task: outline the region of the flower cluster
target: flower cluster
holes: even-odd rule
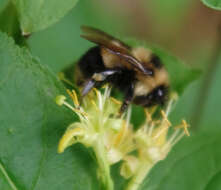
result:
[[[170,101],[167,107],[166,111],[161,110],[161,118],[158,120],[152,120],[152,112],[145,110],[146,115],[146,119],[142,126],[141,125],[137,131],[135,131],[130,123],[131,109],[129,108],[127,112],[121,116],[118,114],[121,102],[111,97],[110,96],[110,88],[106,86],[103,93],[95,89],[87,96],[85,97],[80,105],[75,91],[68,91],[69,94],[73,102],[73,106],[68,103],[65,96],[61,95],[56,98],[56,103],[59,105],[65,105],[77,114],[80,121],[70,124],[62,138],[60,140],[58,148],[58,152],[61,153],[68,147],[76,143],[81,143],[87,147],[91,147],[95,154],[98,165],[98,176],[102,181],[104,189],[113,190],[113,183],[110,174],[110,166],[115,163],[122,161],[120,174],[125,178],[130,179],[126,190],[136,190],[142,182],[150,170],[158,161],[163,160],[171,149],[186,133],[189,137],[188,126],[184,119],[179,126],[173,127],[174,132],[168,137],[168,132],[171,125],[167,117],[172,105],[173,97]]]

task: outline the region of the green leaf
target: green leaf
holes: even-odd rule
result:
[[[54,99],[56,95],[65,93],[63,86],[50,71],[47,67],[41,65],[38,60],[32,57],[26,49],[21,49],[15,45],[12,39],[0,32],[0,123],[0,189],[5,190],[22,190],[29,189],[41,190],[45,189],[49,190],[74,189],[82,190],[91,189],[98,189],[95,166],[93,161],[86,150],[80,146],[76,146],[67,150],[64,154],[57,154],[57,147],[59,139],[64,132],[68,124],[75,120],[72,112],[55,104]]]
[[[0,14],[0,30],[3,32],[7,33],[8,36],[13,37],[16,43],[21,45],[20,41],[21,42],[22,41],[21,39],[25,37],[21,36],[20,28],[19,23],[17,16],[17,12],[15,7],[10,1]]]
[[[220,85],[221,75],[221,56],[218,61],[219,61],[219,63],[216,68],[214,72],[211,80],[211,84],[209,88],[206,90],[210,91],[208,92],[208,96],[205,103],[204,110],[202,113],[200,123],[200,127],[204,130],[212,130],[212,128],[220,128],[221,120],[220,113],[221,103],[220,99],[221,91]]]
[[[27,35],[33,32],[34,32],[45,29],[53,24],[63,17],[66,13],[74,7],[77,2],[77,0],[68,0],[64,1],[56,0],[46,0],[48,1],[40,0],[12,0],[15,5],[18,11],[21,28],[23,35]]]
[[[3,9],[4,11],[4,9],[7,5],[9,1],[10,0],[1,0],[0,3],[0,13]]]
[[[217,10],[221,10],[221,0],[201,0],[205,5],[213,9]]]
[[[173,90],[179,93],[177,94],[182,94],[184,90],[188,85],[199,77],[201,72],[199,70],[190,68],[188,65],[186,65],[181,61],[177,58],[171,55],[167,52],[158,47],[152,45],[148,45],[142,42],[132,39],[125,40],[125,42],[126,42],[132,46],[141,46],[152,49],[154,53],[158,55],[161,58],[162,62],[165,66],[169,74],[170,81],[172,90]]]
[[[33,54],[39,56],[43,60],[45,64],[49,65],[53,71],[58,72],[69,66],[73,63],[78,61],[78,60],[88,49],[92,45],[86,40],[80,37],[81,32],[79,27],[82,25],[88,25],[104,29],[107,31],[117,31],[119,32],[126,28],[125,23],[122,18],[117,15],[113,15],[113,13],[103,9],[100,4],[93,1],[87,0],[82,0],[77,3],[75,8],[71,10],[69,14],[68,14],[56,24],[40,32],[35,33],[31,35],[28,41],[30,47]],[[118,21],[113,23],[112,25],[113,21]]]
[[[145,183],[142,186],[141,190],[169,190],[173,189],[186,190],[188,189],[193,190],[216,190],[220,189],[221,169],[221,161],[220,163],[221,155],[220,147],[221,145],[221,141],[220,137],[221,133],[220,131],[216,133],[215,132],[199,134],[197,136],[188,138],[178,145],[175,148],[169,155],[167,159],[158,164],[151,172]]]

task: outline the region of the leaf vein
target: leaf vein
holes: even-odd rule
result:
[[[6,170],[1,162],[0,163],[0,170],[5,177],[5,179],[6,179],[8,183],[11,187],[13,190],[18,190],[18,189],[15,184],[9,176]]]

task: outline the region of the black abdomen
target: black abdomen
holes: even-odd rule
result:
[[[88,50],[81,58],[78,63],[78,67],[81,73],[83,78],[77,78],[77,84],[80,86],[84,85],[85,79],[86,81],[90,79],[91,79],[94,73],[100,73],[104,71],[112,70],[117,71],[115,74],[108,76],[107,77],[104,81],[97,81],[95,87],[99,87],[101,85],[105,83],[110,83],[121,91],[123,92],[127,91],[128,88],[135,79],[135,72],[126,68],[121,67],[120,63],[119,62],[119,67],[110,68],[106,68],[101,54],[101,49],[99,46],[95,46]]]
[[[101,50],[99,46],[95,46],[88,50],[81,58],[78,64],[80,70],[85,78],[91,78],[94,73],[98,73],[104,71],[105,69],[105,68],[101,54]]]

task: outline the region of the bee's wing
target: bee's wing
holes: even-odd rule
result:
[[[131,54],[131,47],[125,44],[119,40],[111,36],[100,30],[90,27],[86,26],[82,26],[81,28],[84,33],[84,34],[80,36],[82,37],[105,48],[111,53],[117,55],[123,59],[124,59],[136,69],[143,73],[148,75],[152,75],[153,70],[149,70],[143,67],[141,63],[134,57]]]
[[[88,26],[81,26],[82,31],[86,34],[81,35],[81,37],[82,37],[97,44],[105,47],[114,51],[121,52],[119,53],[125,54],[129,54],[131,47],[125,44],[119,40],[98,29],[93,28]]]

